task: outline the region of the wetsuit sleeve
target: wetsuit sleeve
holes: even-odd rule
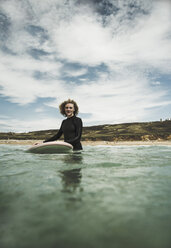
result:
[[[76,128],[76,136],[72,139],[67,140],[65,141],[73,145],[78,142],[80,142],[81,137],[82,133],[82,129],[83,123],[82,125],[82,121],[80,118],[74,121],[74,124]]]
[[[52,136],[51,138],[47,139],[44,141],[42,142],[44,143],[57,140],[61,137],[62,133],[63,135],[62,127],[63,121],[59,130],[56,135]]]

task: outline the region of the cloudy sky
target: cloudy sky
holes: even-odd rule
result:
[[[130,122],[153,121],[162,119],[171,118],[171,87],[170,83],[171,75],[171,1],[167,0],[58,0],[0,0],[0,131],[26,131],[58,128],[63,118],[59,113],[58,107],[61,102],[69,98],[76,100],[80,110],[79,115],[83,120],[84,126]]]

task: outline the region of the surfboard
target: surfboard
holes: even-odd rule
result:
[[[47,154],[53,154],[68,153],[73,151],[73,146],[70,144],[66,142],[60,141],[53,141],[51,142],[47,142],[31,146],[27,151],[32,153]]]

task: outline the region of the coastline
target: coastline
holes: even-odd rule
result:
[[[144,145],[151,146],[159,146],[163,145],[167,146],[171,146],[171,140],[151,140],[147,141],[112,141],[114,142],[108,141],[81,141],[82,145],[85,146],[97,146],[102,145],[107,146],[105,145],[112,146],[133,146],[131,145],[140,146]],[[32,145],[36,143],[37,142],[42,142],[42,140],[15,140],[9,139],[11,140],[0,140],[0,144],[18,145]]]

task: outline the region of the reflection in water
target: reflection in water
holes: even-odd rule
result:
[[[62,158],[63,162],[67,164],[77,164],[75,165],[82,163],[83,158],[81,153],[71,153],[73,154],[68,154]]]
[[[75,192],[78,187],[80,191],[82,190],[80,186],[82,175],[80,172],[81,172],[81,169],[71,169],[73,170],[69,170],[61,171],[61,175],[63,186],[63,192],[71,192],[69,193]]]
[[[61,191],[66,192],[72,193],[76,191],[77,188],[80,191],[84,190],[80,187],[82,175],[81,172],[81,168],[75,168],[77,169],[72,169],[68,170],[60,171],[61,177],[62,178],[63,190]],[[74,154],[69,154],[69,155],[64,157],[63,160],[66,164],[75,164],[77,167],[77,165],[82,163],[82,159],[81,152],[79,155],[78,153],[76,154],[72,153]]]

